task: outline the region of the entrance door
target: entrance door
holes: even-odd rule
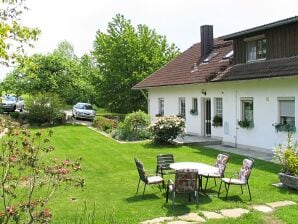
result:
[[[203,101],[203,115],[204,115],[203,119],[204,131],[204,135],[206,136],[210,136],[211,134],[211,102],[210,98],[204,98]]]

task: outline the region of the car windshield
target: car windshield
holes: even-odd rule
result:
[[[89,104],[77,104],[75,107],[75,108],[80,109],[92,110],[93,109],[91,105]]]
[[[5,99],[3,100],[12,101],[16,101],[16,97],[8,95],[3,97]]]

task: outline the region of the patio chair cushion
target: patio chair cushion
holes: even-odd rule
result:
[[[147,178],[148,184],[161,183],[164,181],[162,177],[158,176],[148,176]]]
[[[216,166],[219,170],[220,175],[221,173],[221,176],[223,176],[226,166],[227,163],[229,159],[229,155],[225,154],[218,154],[217,159],[215,164],[215,168]]]
[[[222,181],[225,183],[239,185],[244,185],[247,183],[238,179],[232,178],[222,178]]]
[[[239,175],[238,179],[241,180],[241,181],[246,183],[250,175],[251,171],[251,170],[253,166],[254,161],[249,159],[244,159],[243,162],[243,164],[239,173]]]
[[[201,176],[213,178],[218,178],[222,177],[222,174],[218,173],[204,173],[206,174],[203,173],[199,175],[201,175]]]

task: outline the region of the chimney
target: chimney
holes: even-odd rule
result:
[[[201,58],[204,59],[212,52],[213,48],[213,26],[211,25],[204,25],[200,27],[201,35]]]

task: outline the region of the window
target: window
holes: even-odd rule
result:
[[[180,97],[179,100],[179,115],[185,118],[185,98],[184,97]]]
[[[295,100],[293,99],[279,99],[279,121],[281,125],[286,125],[295,126]]]
[[[264,38],[261,39],[253,40],[247,42],[247,61],[253,61],[262,59],[266,59],[266,39]]]
[[[213,52],[209,54],[207,58],[204,59],[203,63],[206,64],[204,63],[208,63],[219,53]]]
[[[223,108],[222,103],[222,98],[215,98],[215,116],[222,117],[223,111],[222,106]]]
[[[163,116],[164,114],[164,98],[159,98],[158,101],[158,115]]]
[[[197,98],[192,98],[192,108],[190,112],[191,114],[196,115],[198,114],[198,102]]]
[[[254,125],[253,124],[253,99],[251,98],[241,98],[241,120],[245,122],[249,123],[250,126]]]

